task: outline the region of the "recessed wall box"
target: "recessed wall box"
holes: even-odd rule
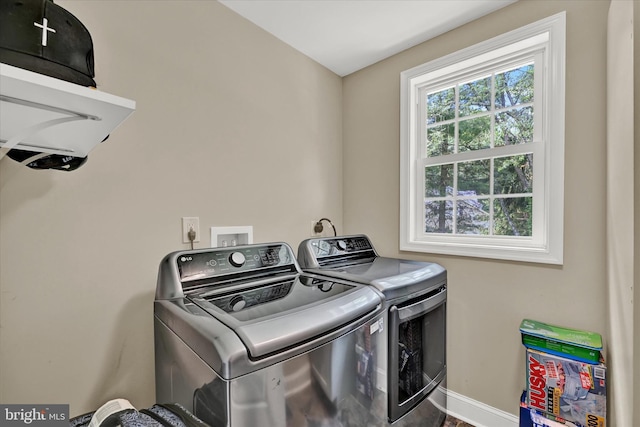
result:
[[[228,247],[249,244],[253,243],[253,226],[231,226],[229,227],[211,227],[211,247]]]

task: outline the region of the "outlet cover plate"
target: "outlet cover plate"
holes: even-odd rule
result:
[[[188,232],[192,227],[196,234],[194,242],[199,242],[200,240],[199,217],[182,217],[182,231],[183,243],[190,243],[188,236]]]

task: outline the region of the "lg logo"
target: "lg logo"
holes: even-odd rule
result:
[[[183,262],[191,261],[194,259],[190,256],[184,256],[180,258],[180,261]]]

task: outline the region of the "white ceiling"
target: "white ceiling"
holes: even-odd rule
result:
[[[225,0],[218,0],[223,4],[273,35],[341,76],[349,74],[508,5],[517,0]]]

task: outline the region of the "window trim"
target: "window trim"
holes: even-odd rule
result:
[[[562,12],[552,16],[405,71],[401,73],[400,138],[400,250],[552,264],[563,264],[564,174],[566,12]],[[429,82],[449,80],[454,74],[489,63],[498,63],[519,54],[532,56],[543,48],[543,99],[533,101],[542,103],[543,109],[534,109],[543,112],[542,147],[539,148],[544,155],[544,197],[536,199],[543,201],[544,226],[537,240],[507,236],[503,237],[458,235],[437,235],[421,236],[418,219],[423,211],[419,201],[424,201],[424,192],[420,193],[418,168],[421,164],[418,139],[419,131],[414,124],[419,113],[416,107],[418,88]],[[534,187],[534,199],[540,190]],[[539,214],[533,220],[539,220]]]

